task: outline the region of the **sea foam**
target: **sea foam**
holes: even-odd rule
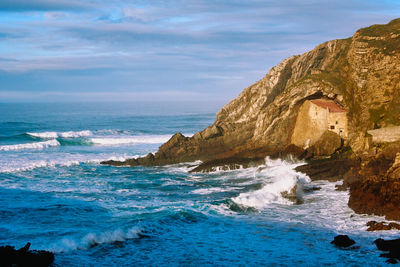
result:
[[[237,204],[249,207],[253,207],[259,209],[263,209],[272,203],[285,204],[290,204],[290,201],[282,196],[282,192],[289,192],[295,188],[300,189],[302,185],[311,181],[309,177],[293,170],[299,164],[295,164],[282,160],[272,160],[267,158],[265,167],[259,169],[255,175],[262,180],[264,185],[261,189],[249,192],[242,193],[238,196],[231,199]],[[302,193],[297,190],[297,194]]]
[[[18,144],[12,145],[6,145],[0,146],[0,151],[13,151],[17,150],[34,149],[42,149],[50,147],[60,146],[60,144],[56,139],[52,139],[47,141],[31,143]]]

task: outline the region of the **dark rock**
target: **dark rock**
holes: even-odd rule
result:
[[[400,250],[400,239],[389,240],[385,240],[381,238],[374,240],[374,243],[380,251],[391,251]]]
[[[54,259],[54,255],[52,252],[41,250],[29,250],[30,244],[31,243],[27,243],[23,248],[17,250],[11,246],[4,246],[0,247],[0,266],[8,267],[9,266],[23,267],[28,266],[42,267],[43,266],[49,266],[53,263]]]
[[[304,149],[293,144],[291,144],[287,146],[282,150],[279,150],[272,154],[271,157],[272,158],[281,158],[285,159],[286,158],[293,157],[297,159],[301,159],[305,158],[306,154],[306,152]]]
[[[350,168],[356,165],[357,161],[353,159],[339,159],[335,160],[314,160],[309,162],[308,164],[296,167],[295,170],[306,174],[314,181],[317,180],[327,180],[333,182],[343,179],[344,174],[350,170]]]
[[[195,168],[190,171],[191,173],[200,172],[210,172],[218,170],[232,170],[244,168],[255,167],[265,163],[265,159],[264,157],[258,158],[245,158],[231,157],[233,158],[228,158],[218,159],[207,161],[201,164]]]
[[[392,264],[396,264],[399,262],[395,259],[391,258],[387,260],[386,263]]]
[[[335,246],[342,247],[346,248],[351,246],[356,243],[355,242],[355,241],[351,239],[346,235],[339,235],[335,237],[333,241],[331,241],[331,244],[334,244]]]

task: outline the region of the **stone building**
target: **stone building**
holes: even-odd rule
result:
[[[321,98],[323,99],[306,100],[299,109],[295,125],[291,139],[291,143],[301,147],[306,148],[316,142],[322,135],[327,130],[335,132],[343,138],[347,138],[348,132],[347,111],[334,101]]]

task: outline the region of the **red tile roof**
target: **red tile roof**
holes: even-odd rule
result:
[[[338,105],[338,104],[331,100],[319,99],[314,99],[316,100],[311,100],[312,103],[323,108],[327,108],[330,110],[328,111],[334,113],[337,112],[347,112],[347,111]]]

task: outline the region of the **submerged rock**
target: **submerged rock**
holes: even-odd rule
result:
[[[30,244],[29,242],[22,248],[17,250],[11,246],[4,246],[0,247],[0,266],[9,267],[7,266],[25,267],[29,266],[42,267],[49,266],[53,263],[54,259],[54,255],[52,252],[41,250],[29,250]]]
[[[355,242],[355,241],[351,239],[346,235],[339,235],[335,237],[333,241],[331,241],[331,244],[334,244],[336,246],[346,248],[351,246],[356,243]]]

